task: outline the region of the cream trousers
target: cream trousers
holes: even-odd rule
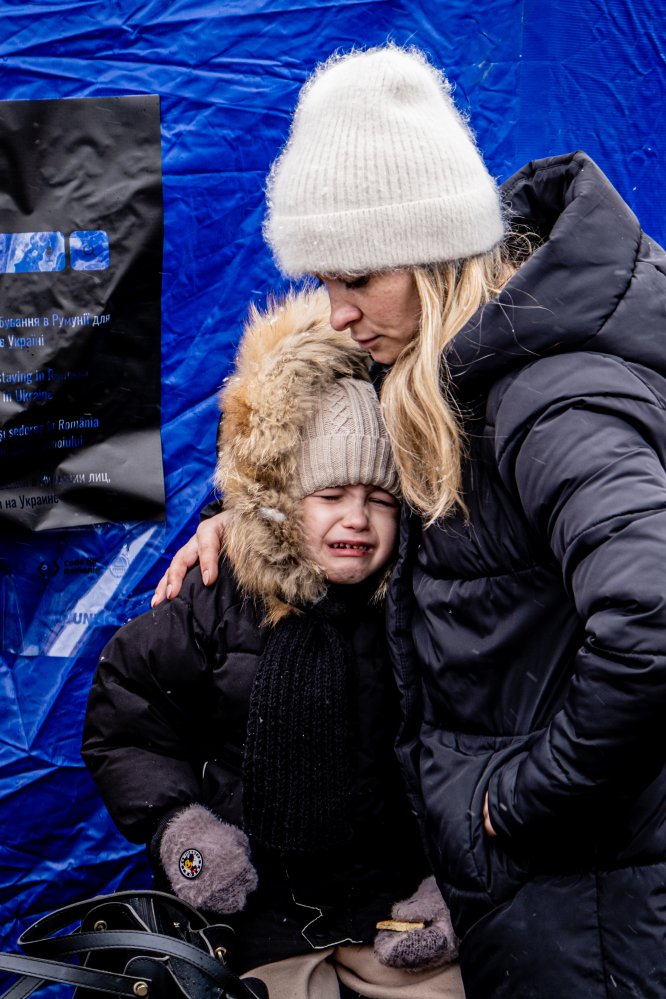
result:
[[[383,966],[375,958],[371,946],[346,945],[327,948],[258,967],[241,977],[255,976],[265,982],[270,992],[270,999],[339,999],[339,981],[369,999],[465,999],[458,962],[436,970],[415,972],[404,971]]]

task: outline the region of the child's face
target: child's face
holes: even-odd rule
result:
[[[396,538],[399,505],[394,496],[373,485],[346,485],[320,490],[307,496],[301,501],[302,517],[308,554],[324,571],[328,580],[333,583],[350,584],[361,582],[385,565],[392,554]]]

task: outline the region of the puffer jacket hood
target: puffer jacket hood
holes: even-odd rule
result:
[[[328,298],[322,290],[291,294],[279,302],[271,302],[265,314],[252,307],[237,354],[235,370],[220,393],[221,421],[216,483],[224,494],[229,519],[224,532],[224,549],[243,591],[264,601],[267,623],[273,624],[302,604],[314,603],[324,595],[326,584],[321,568],[305,556],[295,472],[302,431],[317,411],[322,398],[336,379],[346,377],[369,380],[367,355],[354,345],[347,331],[337,332],[328,323]]]
[[[666,258],[663,250],[644,234],[638,220],[598,166],[581,151],[530,162],[502,186],[503,199],[513,219],[544,241],[522,266],[497,298],[487,304],[452,340],[448,354],[449,367],[460,390],[469,395],[512,370],[541,358],[577,351],[608,354],[641,365],[662,375],[666,374],[663,301],[666,287]],[[633,333],[627,333],[627,317],[631,316]],[[594,280],[590,280],[590,267],[594,268]]]

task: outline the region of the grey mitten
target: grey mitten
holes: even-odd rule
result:
[[[219,819],[202,805],[193,804],[176,813],[166,824],[159,840],[159,856],[164,871],[175,894],[195,907],[223,914],[237,912],[244,908],[247,897],[257,886],[257,874],[251,862],[249,841],[242,830]]]
[[[378,961],[387,966],[415,971],[435,968],[454,961],[458,954],[458,941],[452,926],[449,911],[432,876],[423,881],[414,894],[406,900],[394,904],[391,914],[393,919],[377,923],[379,931],[375,937],[374,952]]]

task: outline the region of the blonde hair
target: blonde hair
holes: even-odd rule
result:
[[[381,395],[382,414],[393,444],[404,499],[431,524],[444,516],[456,505],[465,510],[461,480],[461,468],[466,448],[460,412],[451,391],[451,379],[444,351],[445,346],[476,312],[499,293],[515,270],[516,264],[510,260],[505,244],[485,254],[458,261],[412,269],[422,310],[418,332],[402,351],[385,380]]]

